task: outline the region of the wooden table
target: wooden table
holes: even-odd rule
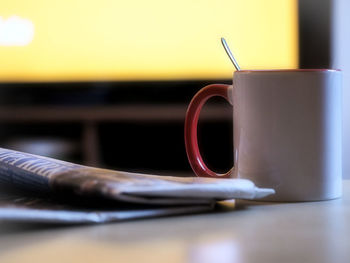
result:
[[[0,262],[33,262],[37,263],[46,262],[85,262],[224,262],[284,262],[350,262],[350,181],[344,181],[344,194],[342,199],[320,202],[298,203],[264,203],[243,201],[233,202],[227,202],[215,213],[152,219],[102,225],[80,226],[72,226],[68,227],[4,223],[0,223]]]
[[[94,166],[105,166],[101,160],[100,137],[102,136],[99,132],[99,125],[106,123],[119,123],[123,122],[134,123],[161,123],[165,124],[172,123],[176,123],[182,127],[188,105],[187,104],[165,104],[154,105],[150,104],[99,106],[0,106],[0,123],[7,126],[22,124],[32,125],[45,124],[47,125],[52,124],[76,124],[81,126],[82,134],[75,140],[81,144],[82,161],[85,165]],[[232,122],[232,107],[227,103],[223,105],[206,105],[201,113],[201,120],[210,121],[223,121]],[[61,134],[56,134],[56,137],[61,138]],[[22,136],[26,138],[25,131]]]

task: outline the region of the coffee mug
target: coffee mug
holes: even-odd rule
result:
[[[230,178],[242,178],[252,180],[258,187],[275,189],[276,194],[263,199],[271,201],[313,201],[339,198],[342,193],[342,90],[341,85],[342,75],[340,70],[322,69],[298,69],[296,70],[243,70],[234,72],[233,85],[215,84],[204,87],[194,96],[187,110],[185,124],[185,143],[187,155],[192,168],[196,176]],[[224,98],[233,106],[234,158],[234,167],[225,174],[219,174],[209,169],[204,162],[200,153],[197,140],[197,125],[200,111],[205,102],[213,96],[220,96]]]

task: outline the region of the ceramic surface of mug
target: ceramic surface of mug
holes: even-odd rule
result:
[[[187,112],[185,124],[185,141],[187,154],[192,168],[198,176],[231,177],[250,179],[259,187],[275,188],[276,194],[265,199],[275,201],[312,201],[333,199],[341,196],[342,174],[342,142],[341,138],[342,120],[342,107],[341,70],[274,70],[256,71],[244,70],[234,73],[233,85],[214,84],[205,87],[197,93],[191,102]],[[201,108],[211,96],[220,96],[225,98],[233,105],[234,145],[234,168],[225,174],[218,174],[210,170],[205,164],[200,154],[197,141],[197,124]]]

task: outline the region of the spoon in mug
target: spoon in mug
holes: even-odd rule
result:
[[[237,71],[240,71],[240,68],[231,51],[226,41],[222,36],[221,38],[221,42],[226,52],[233,64]]]

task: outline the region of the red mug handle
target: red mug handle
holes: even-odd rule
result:
[[[203,106],[208,99],[215,96],[219,96],[225,98],[232,106],[232,101],[231,90],[232,86],[223,84],[213,84],[205,87],[200,90],[193,98],[190,103],[186,113],[185,126],[185,143],[187,155],[190,164],[195,174],[200,177],[208,177],[227,178],[231,176],[233,169],[224,174],[220,174],[216,173],[208,168],[204,162],[201,156],[198,145],[197,134],[197,128],[200,112]]]

